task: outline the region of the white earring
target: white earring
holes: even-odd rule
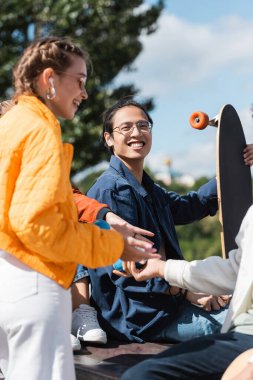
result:
[[[56,91],[54,86],[54,82],[52,77],[50,77],[49,80],[50,86],[46,93],[46,96],[48,100],[51,100],[55,98],[56,96]]]

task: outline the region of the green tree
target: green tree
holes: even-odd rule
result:
[[[74,144],[75,150],[75,159],[73,165],[73,172],[95,164],[105,158],[106,154],[99,139],[101,128],[101,121],[100,117],[103,111],[122,96],[135,95],[138,91],[133,84],[118,87],[113,85],[113,81],[122,69],[127,70],[134,70],[133,62],[142,50],[140,36],[144,34],[149,35],[157,29],[157,21],[164,7],[163,0],[158,0],[154,5],[147,7],[142,0],[25,0],[21,2],[16,0],[1,1],[0,22],[0,83],[2,100],[11,97],[11,71],[16,61],[29,42],[35,38],[51,34],[71,37],[82,46],[86,47],[90,54],[93,65],[93,70],[88,81],[87,87],[89,98],[74,120],[63,123],[64,139]],[[149,110],[153,107],[153,99],[147,99],[146,103]]]
[[[210,218],[210,216],[191,224],[182,226],[177,226],[176,228],[181,249],[186,260],[204,259],[205,258],[212,255],[221,256],[220,226],[218,219],[218,214]]]

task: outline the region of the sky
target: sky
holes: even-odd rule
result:
[[[251,109],[253,102],[253,0],[167,0],[165,9],[158,21],[158,29],[154,34],[147,36],[142,36],[143,50],[134,63],[135,71],[131,73],[123,72],[117,78],[116,83],[135,83],[136,87],[140,89],[139,100],[152,96],[155,104],[154,110],[150,114],[154,121],[152,150],[145,162],[155,171],[167,170],[164,163],[168,158],[171,162],[171,170],[197,178],[201,176],[214,176],[215,170],[216,128],[210,127],[200,132],[190,127],[189,118],[192,112],[202,110],[211,117],[216,116],[224,104],[232,104],[239,114],[244,130],[247,143],[253,143],[253,119],[251,115]],[[152,4],[150,0],[146,4]]]

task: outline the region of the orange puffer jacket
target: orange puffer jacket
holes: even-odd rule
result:
[[[24,95],[18,98],[18,103],[0,119],[0,248],[13,255],[27,265],[56,281],[65,288],[70,286],[78,263],[92,268],[109,265],[116,261],[122,254],[124,243],[122,236],[115,231],[100,229],[92,224],[78,223],[78,217],[69,178],[73,149],[71,145],[62,143],[60,126],[56,118],[46,106],[36,97]]]

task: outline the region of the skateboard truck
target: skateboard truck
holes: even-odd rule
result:
[[[218,116],[217,114],[214,118],[210,119],[209,118],[207,114],[201,111],[197,111],[193,113],[192,113],[189,120],[190,122],[190,124],[193,128],[201,130],[205,129],[208,125],[216,127],[218,127],[219,114]]]

